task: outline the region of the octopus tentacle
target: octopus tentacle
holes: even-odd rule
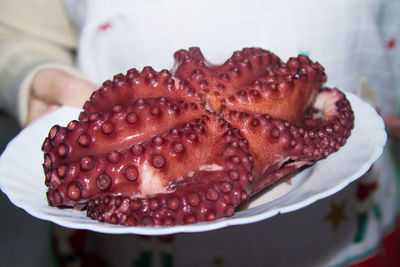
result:
[[[135,69],[130,69],[125,75],[121,74],[115,75],[112,81],[108,80],[104,82],[100,88],[91,95],[90,99],[84,104],[82,112],[79,117],[79,120],[84,121],[89,120],[90,115],[94,113],[107,114],[112,107],[121,103],[128,104],[133,104],[139,99],[162,97],[167,97],[176,98],[188,102],[192,102],[192,92],[185,83],[174,77],[172,75],[169,71],[165,70],[157,72],[150,67],[146,67],[140,72]]]
[[[230,94],[237,93],[242,87],[246,87],[251,82],[258,78],[260,71],[264,72],[269,68],[276,66],[280,61],[277,56],[268,51],[257,48],[246,48],[241,51],[236,51],[223,65],[215,66],[205,60],[201,52],[198,48],[191,48],[188,50],[180,50],[175,53],[176,64],[173,72],[174,76],[186,81],[197,89],[197,93],[209,110],[220,112],[223,107],[224,102],[222,100],[228,98]]]
[[[354,115],[351,109],[350,104],[342,93],[336,89],[331,89],[325,88],[318,95],[313,107],[314,113],[309,117],[305,117],[301,123],[294,123],[284,120],[274,118],[268,114],[250,114],[232,111],[226,116],[228,121],[235,127],[247,130],[242,132],[243,136],[248,140],[253,140],[257,139],[257,145],[250,145],[249,152],[254,158],[254,164],[253,173],[256,178],[254,184],[253,194],[257,193],[267,185],[272,183],[299,168],[310,165],[336,151],[345,144],[353,126]],[[280,150],[280,154],[275,152]],[[264,149],[268,146],[268,150]]]
[[[192,122],[179,125],[142,143],[134,144],[130,149],[109,152],[106,156],[98,157],[91,155],[86,155],[79,160],[70,163],[67,171],[63,177],[63,183],[58,185],[56,189],[49,189],[48,196],[50,205],[59,206],[77,205],[81,203],[85,203],[90,199],[102,200],[103,198],[112,199],[114,195],[132,200],[142,198],[143,209],[148,201],[148,195],[154,201],[165,204],[172,194],[181,204],[180,209],[175,209],[174,214],[184,213],[197,217],[196,221],[206,219],[203,214],[208,210],[214,213],[215,218],[226,216],[223,208],[229,205],[235,207],[241,202],[238,196],[243,193],[248,194],[251,190],[247,175],[251,171],[252,163],[248,158],[247,146],[238,147],[229,145],[233,142],[240,142],[242,138],[239,134],[232,134],[232,128],[224,121],[210,115]],[[198,207],[192,205],[183,197],[190,192],[198,194],[202,204]],[[202,145],[210,148],[198,155],[190,151],[198,150]],[[96,213],[96,205],[88,207],[88,214]],[[108,215],[103,214],[100,220],[112,222]],[[154,220],[161,215],[146,214],[142,216],[150,217]],[[139,215],[134,216],[138,224],[143,221]],[[216,210],[211,208],[212,203],[217,204]],[[217,201],[221,193],[226,195]],[[112,205],[107,209],[116,209]],[[87,177],[97,177],[94,179],[87,179]],[[232,172],[236,173],[232,180]],[[221,184],[224,180],[227,184]]]
[[[175,55],[177,62],[174,73],[178,78],[185,79],[199,89],[199,93],[208,109],[218,113],[224,109],[234,110],[242,112],[259,113],[268,113],[276,118],[300,121],[303,114],[313,101],[320,87],[327,80],[323,68],[320,64],[312,62],[307,56],[292,57],[284,64],[277,56],[268,51],[256,48],[246,48],[241,51],[237,51],[222,66],[213,66],[209,63],[204,63],[205,59],[198,49],[180,50]]]
[[[89,153],[94,156],[104,154],[111,150],[120,150],[134,143],[139,143],[160,132],[170,128],[183,121],[189,121],[203,114],[197,104],[162,97],[157,98],[137,99],[133,104],[125,105],[118,104],[113,106],[109,114],[92,113],[89,117],[88,121],[71,121],[66,128],[61,127],[57,125],[52,128],[46,141],[43,146],[43,149],[46,153],[44,167],[46,173],[53,165],[56,166],[81,157]]]
[[[325,78],[324,70],[318,63],[313,63],[306,57],[300,56],[297,58],[291,58],[287,63],[283,63],[270,69],[268,72],[260,73],[257,79],[247,86],[226,98],[225,107],[230,110],[234,110],[243,112],[258,113],[269,113],[272,117],[295,122],[300,122],[304,114],[310,106],[314,99]]]
[[[192,134],[199,132],[184,125],[177,129],[181,134],[169,133],[163,136],[163,145],[167,149],[149,153],[154,155],[147,160],[154,166],[139,170],[138,173],[148,172],[139,176],[141,186],[136,195],[132,194],[133,190],[124,187],[122,195],[115,196],[111,195],[99,196],[88,203],[88,216],[106,222],[133,225],[172,225],[214,220],[218,218],[232,215],[236,206],[246,199],[251,190],[252,176],[248,176],[251,172],[252,162],[248,160],[248,152],[246,147],[231,146],[233,142],[240,142],[242,137],[231,133],[232,128],[224,122],[218,126],[215,117],[200,124],[193,123],[193,128],[204,127],[201,134],[197,135],[195,142],[189,140]],[[209,146],[210,150],[199,155],[189,152],[194,150],[196,146]],[[159,187],[158,181],[164,181],[166,185]],[[149,152],[148,143],[143,149]],[[154,163],[155,157],[160,157]]]
[[[45,183],[48,187],[47,198],[50,206],[85,208],[89,217],[103,222],[127,225],[178,225],[213,220],[233,214],[236,207],[269,185],[303,167],[308,166],[336,151],[345,144],[354,125],[354,117],[351,107],[344,94],[337,89],[323,88],[326,77],[323,67],[304,56],[293,57],[284,63],[271,52],[258,48],[248,48],[235,52],[223,65],[214,65],[206,61],[199,48],[192,48],[174,53],[176,64],[171,71],[163,70],[158,72],[147,66],[140,72],[132,68],[125,74],[116,75],[112,81],[106,81],[85,104],[78,120],[73,120],[65,128],[57,125],[51,128],[43,144]]]

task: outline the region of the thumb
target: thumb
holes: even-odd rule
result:
[[[54,104],[57,105],[67,105],[79,107],[82,107],[86,100],[88,100],[93,91],[97,89],[98,85],[82,79],[74,77],[64,71],[57,69],[43,69],[36,76],[32,86],[32,96],[50,105]]]
[[[81,108],[85,102],[89,99],[91,95],[99,86],[95,84],[85,80],[73,78],[72,79],[68,79],[66,83],[62,86],[58,88],[58,92],[54,93],[54,98],[56,103],[62,105],[66,105],[73,106]]]

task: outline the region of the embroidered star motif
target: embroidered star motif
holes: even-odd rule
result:
[[[361,93],[360,95],[363,99],[371,101],[372,103],[376,103],[377,99],[376,93],[375,93],[374,89],[370,87],[369,83],[366,77],[362,77],[361,80]]]
[[[343,221],[347,221],[348,219],[344,211],[347,203],[344,200],[343,202],[339,204],[335,203],[336,202],[332,200],[331,203],[331,209],[330,213],[326,215],[323,219],[324,221],[331,222],[333,231],[336,231],[338,228],[339,224]]]

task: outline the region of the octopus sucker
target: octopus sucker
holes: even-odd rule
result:
[[[45,183],[48,188],[47,197],[50,206],[86,209],[88,217],[99,222],[132,226],[169,226],[216,220],[233,215],[237,207],[268,186],[338,151],[346,142],[354,125],[354,115],[349,102],[339,89],[323,87],[327,77],[323,67],[305,56],[290,57],[285,63],[269,51],[259,48],[246,48],[236,52],[221,65],[213,64],[205,59],[199,47],[175,52],[175,63],[172,69],[158,71],[146,66],[141,72],[133,68],[106,81],[86,102],[78,119],[72,121],[65,127],[57,125],[51,128],[43,143]]]

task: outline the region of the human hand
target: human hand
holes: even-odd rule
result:
[[[54,110],[62,105],[68,105],[81,108],[85,102],[89,98],[93,91],[97,89],[97,85],[79,78],[74,77],[64,71],[57,69],[43,69],[37,73],[32,84],[31,93],[29,101],[29,107],[28,112],[27,125],[31,123],[40,117]]]
[[[385,116],[384,119],[385,125],[388,130],[388,134],[393,137],[399,139],[400,139],[400,115],[388,115],[390,116]]]

